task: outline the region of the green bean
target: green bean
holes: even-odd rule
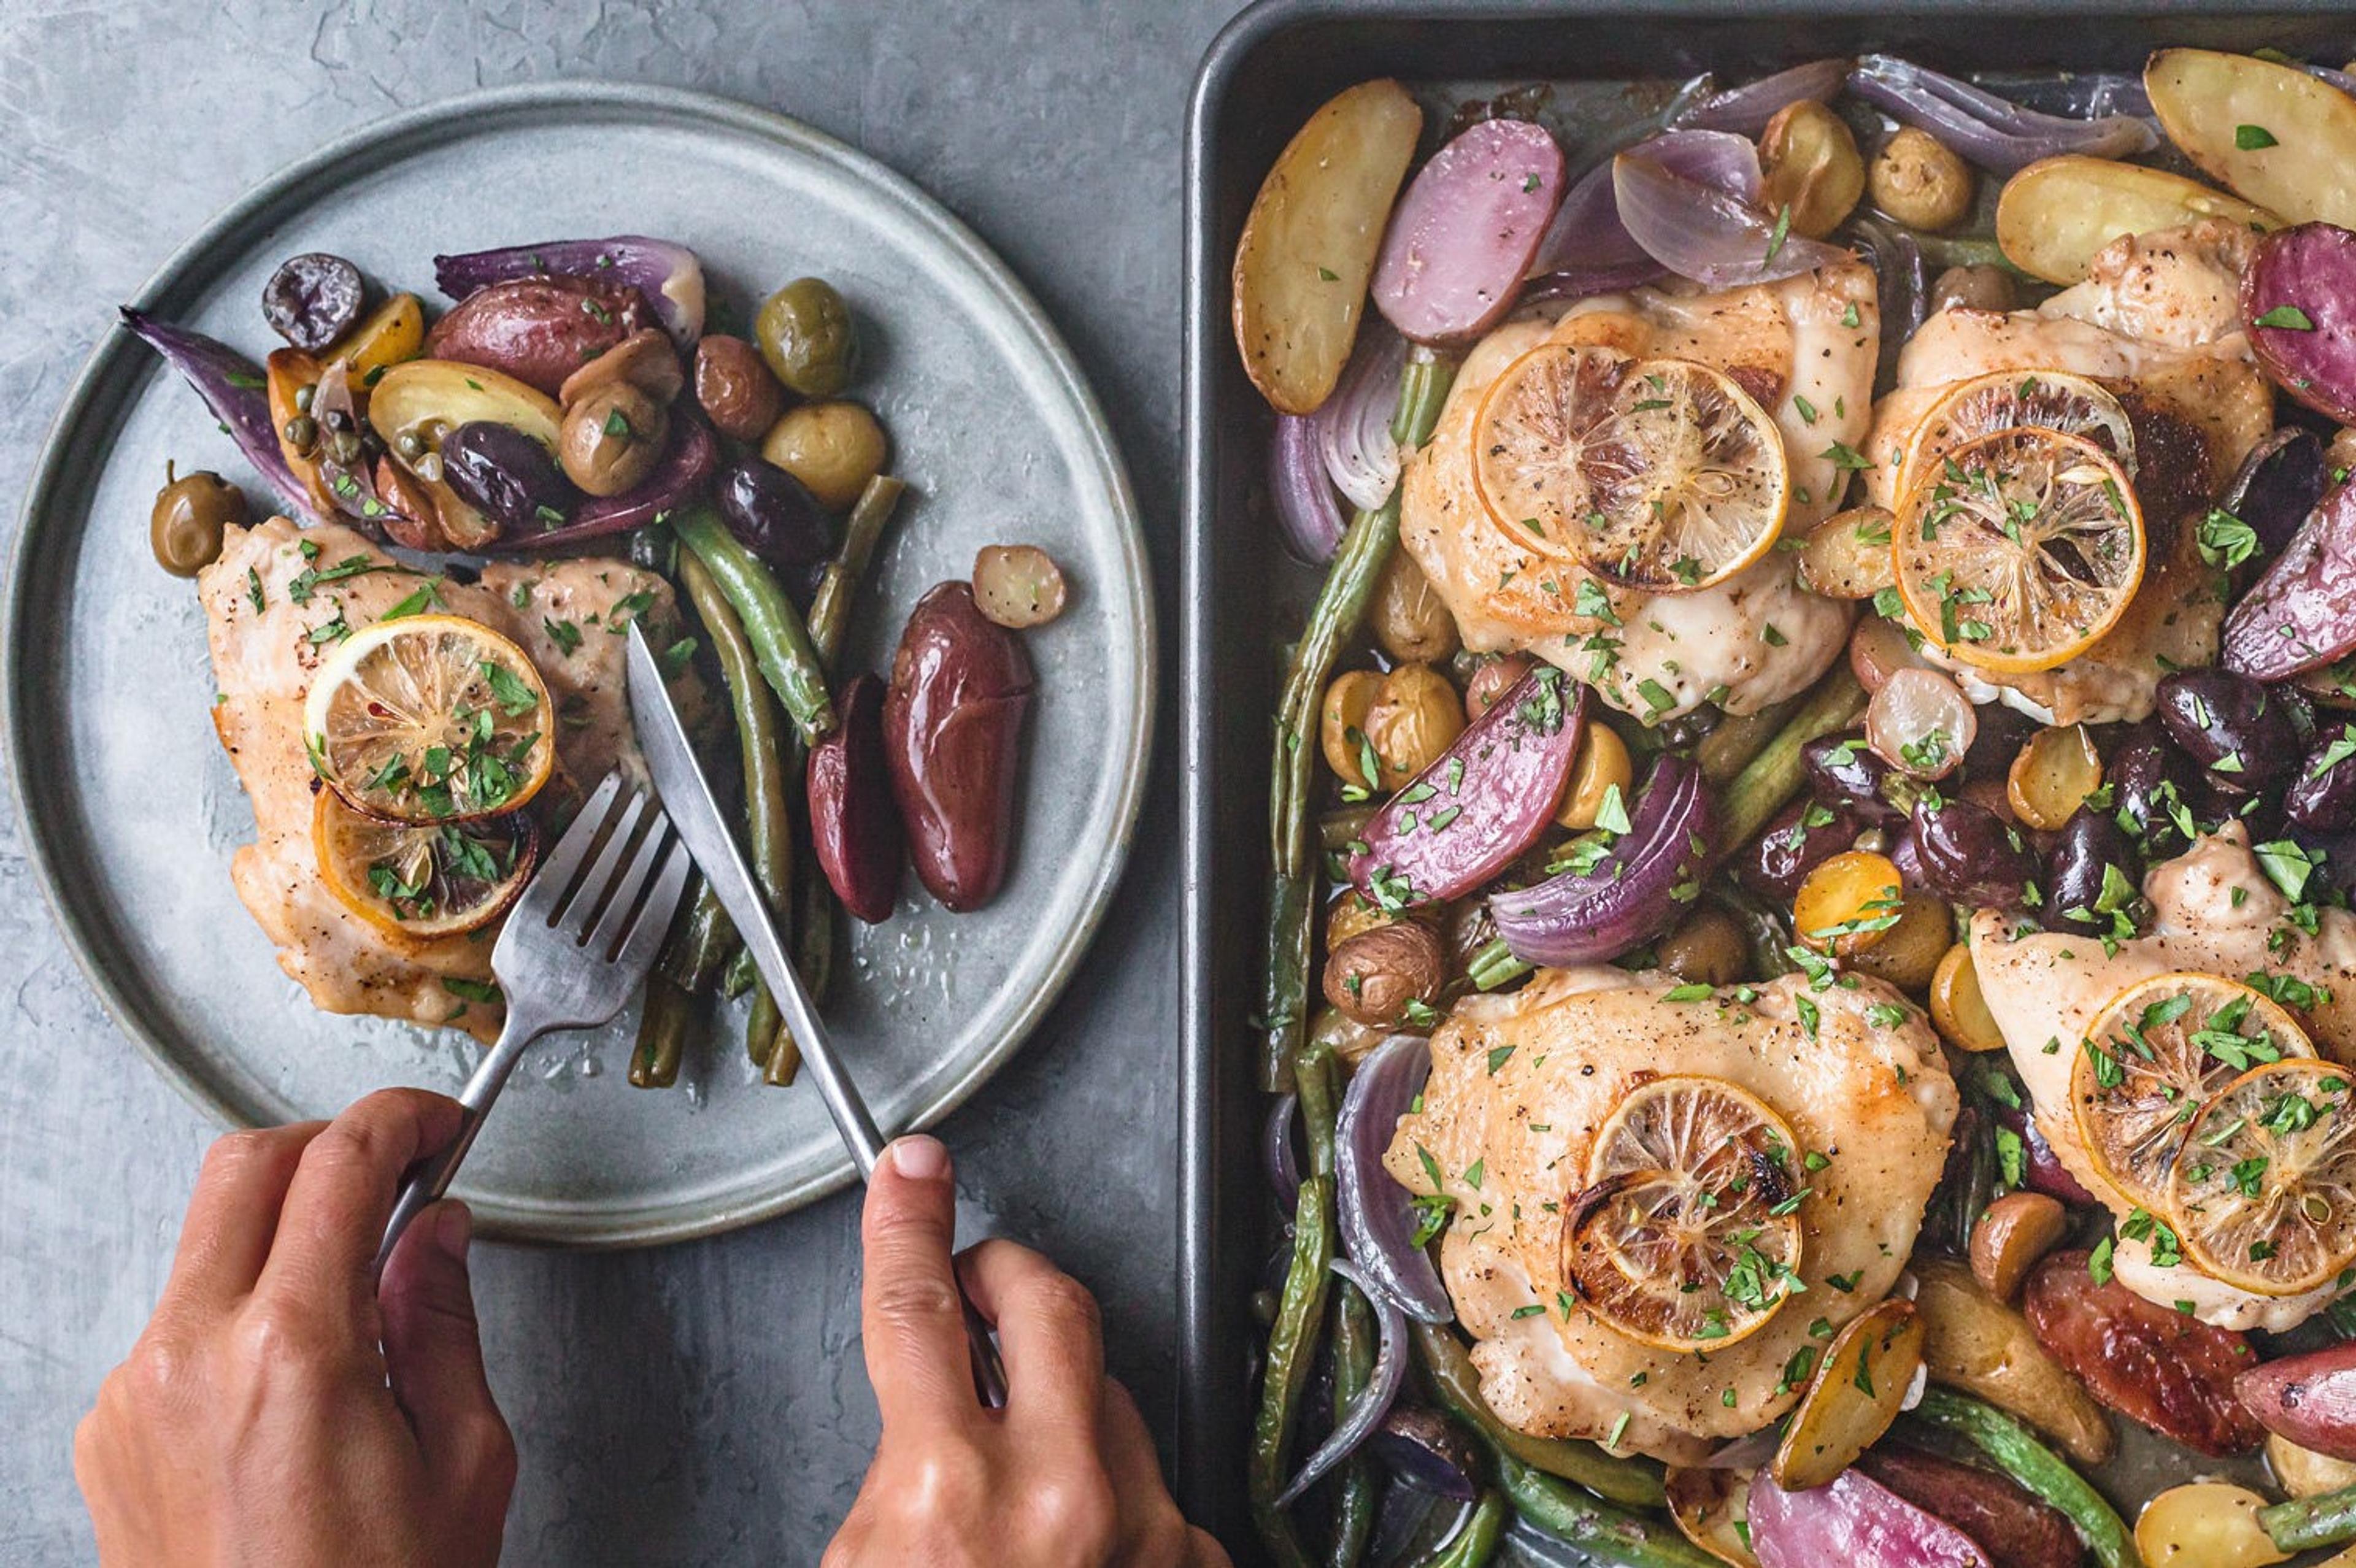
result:
[[[647,979],[637,1035],[628,1072],[629,1083],[639,1088],[667,1088],[676,1083],[687,1032],[693,1019],[693,995],[659,969]]]
[[[1345,1281],[1335,1286],[1333,1317],[1333,1420],[1341,1423],[1370,1382],[1379,1339],[1372,1309],[1364,1295]],[[1327,1561],[1330,1568],[1357,1568],[1371,1539],[1379,1491],[1377,1472],[1370,1456],[1362,1451],[1347,1460],[1339,1473],[1333,1513],[1333,1541]]]
[[[757,978],[749,951],[739,946],[722,973],[721,991],[723,997],[733,1001],[745,995],[756,984]]]
[[[1269,810],[1270,866],[1261,1028],[1266,1031],[1262,1085],[1273,1093],[1290,1088],[1290,1069],[1303,1033],[1308,1008],[1315,859],[1308,809],[1313,777],[1318,703],[1342,646],[1355,634],[1398,539],[1400,500],[1396,490],[1381,507],[1358,512],[1344,532],[1292,656],[1280,696],[1275,726]],[[1405,371],[1393,431],[1402,448],[1412,450],[1429,440],[1453,378],[1453,366],[1418,350]]]
[[[830,888],[814,868],[804,866],[797,881],[797,943],[795,965],[813,1008],[821,1006],[831,985],[833,971],[836,904]],[[799,1046],[781,1021],[765,1066],[764,1082],[773,1086],[789,1086],[797,1075],[801,1058]]]
[[[1321,817],[1318,826],[1320,847],[1329,852],[1341,852],[1360,838],[1376,814],[1376,807],[1358,806],[1328,813]]]
[[[1689,1543],[1673,1524],[1637,1514],[1577,1492],[1558,1478],[1526,1464],[1500,1447],[1493,1450],[1499,1485],[1524,1520],[1586,1554],[1601,1568],[1719,1568],[1718,1560]]]
[[[1316,1328],[1322,1323],[1328,1294],[1333,1250],[1332,1185],[1326,1178],[1312,1175],[1304,1179],[1297,1203],[1292,1253],[1269,1341],[1259,1404],[1251,1438],[1247,1474],[1250,1510],[1258,1533],[1279,1568],[1307,1568],[1311,1561],[1288,1514],[1274,1502],[1284,1488],[1301,1400],[1311,1375]]]
[[[1928,1387],[1912,1416],[1972,1445],[2004,1473],[2069,1518],[2103,1568],[2144,1568],[2143,1561],[2120,1517],[2098,1491],[2012,1415],[1972,1397],[1935,1384]]]
[[[712,987],[731,958],[737,943],[734,929],[709,882],[699,874],[695,880],[695,891],[685,923],[666,948],[661,963],[662,971],[677,985],[697,995]]]
[[[1695,745],[1694,757],[1707,783],[1714,786],[1725,784],[1749,764],[1772,740],[1802,699],[1795,698],[1771,705],[1754,713],[1724,719]]]
[[[870,480],[847,517],[842,541],[834,558],[827,564],[811,601],[808,623],[811,642],[819,660],[830,672],[838,661],[848,630],[851,604],[874,549],[906,487],[898,478],[880,475]]]
[[[836,723],[825,677],[803,619],[768,569],[735,539],[709,507],[701,504],[678,509],[671,517],[672,529],[719,587],[754,652],[758,668],[808,742],[815,742],[832,731]]]
[[[1867,695],[1847,666],[1841,664],[1824,677],[1754,758],[1735,775],[1719,800],[1718,854],[1723,856],[1751,839],[1800,788],[1804,778],[1801,752],[1810,741],[1856,725],[1867,707]]]
[[[1659,1463],[1646,1458],[1612,1456],[1590,1442],[1535,1437],[1511,1428],[1494,1415],[1480,1392],[1478,1376],[1462,1342],[1448,1326],[1416,1322],[1411,1329],[1419,1360],[1443,1408],[1476,1430],[1494,1447],[1540,1472],[1569,1480],[1610,1501],[1633,1507],[1657,1507],[1665,1504],[1664,1472]]]
[[[2277,1547],[2287,1553],[2356,1541],[2356,1486],[2329,1492],[2270,1505],[2257,1510],[2256,1520]]]
[[[782,924],[792,892],[792,842],[787,757],[790,744],[770,694],[758,671],[754,647],[714,572],[706,565],[701,550],[693,544],[680,562],[682,582],[710,636],[731,698],[738,731],[748,827],[749,860],[764,894]],[[746,1034],[747,1051],[765,1069],[773,1055],[781,1021],[774,1000],[757,981]]]
[[[1451,1539],[1418,1559],[1415,1568],[1482,1568],[1493,1559],[1513,1509],[1504,1494],[1492,1490],[1485,1493]]]

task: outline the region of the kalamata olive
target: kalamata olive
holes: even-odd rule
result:
[[[1818,864],[1853,847],[1862,825],[1850,814],[1804,797],[1788,805],[1737,859],[1734,868],[1739,881],[1762,899],[1788,909],[1801,884]]]
[[[888,443],[881,425],[868,410],[855,402],[838,400],[805,404],[787,411],[762,439],[762,458],[797,476],[826,507],[847,508],[883,468],[888,456]]]
[[[1365,1445],[1404,1485],[1430,1493],[1467,1502],[1477,1496],[1484,1471],[1478,1449],[1460,1425],[1430,1408],[1402,1400],[1395,1403]]]
[[[737,539],[764,560],[794,576],[833,555],[838,531],[832,517],[795,476],[756,457],[738,461],[722,474],[717,502],[722,517]]]
[[[811,748],[806,780],[813,847],[819,866],[845,908],[862,922],[877,924],[891,915],[905,857],[904,832],[892,795],[884,728],[884,684],[873,675],[860,674],[845,688],[837,700],[838,729]]]
[[[856,334],[852,315],[839,292],[821,279],[807,277],[787,283],[763,304],[755,321],[755,337],[767,367],[787,389],[807,399],[833,398],[849,383],[856,357]]]
[[[1035,682],[1019,636],[982,617],[966,582],[937,584],[916,603],[895,653],[884,718],[892,784],[919,878],[935,898],[952,912],[966,912],[988,902],[1002,883],[1012,848],[1021,725]]]
[[[214,472],[199,471],[177,477],[167,465],[167,483],[158,493],[151,512],[151,546],[156,563],[172,575],[190,579],[219,558],[226,528],[248,522],[248,505],[243,493]]]
[[[2308,829],[2333,833],[2356,827],[2356,724],[2344,724],[2318,737],[2320,741],[2303,760],[2284,797],[2285,811],[2291,820]]]
[[[2133,839],[2108,813],[2083,805],[2064,822],[2047,863],[2039,918],[2049,930],[2095,934],[2117,933],[2114,914],[2135,915],[2133,907],[2140,898],[2143,859]]]
[[[2178,811],[2190,809],[2196,769],[2173,744],[2158,721],[2147,720],[2130,727],[2114,750],[2105,772],[2116,819],[2140,838],[2149,858],[2162,859],[2188,846],[2176,820]]]
[[[560,437],[560,454],[564,475],[582,490],[594,496],[613,496],[633,488],[652,472],[664,450],[669,435],[669,413],[639,388],[624,381],[602,386],[565,411]]]
[[[1987,808],[1965,799],[1942,797],[1933,793],[1918,800],[1913,809],[1914,848],[1930,890],[1960,904],[2012,908],[2023,903],[2027,886],[2038,878],[2036,860],[2019,834]]]
[[[503,536],[516,537],[562,525],[580,496],[539,441],[509,426],[488,421],[473,421],[457,426],[444,438],[441,450],[443,478],[457,497],[499,525]]]
[[[358,268],[346,259],[325,252],[309,252],[289,258],[272,274],[263,290],[262,309],[269,325],[292,346],[310,354],[324,350],[349,331],[358,321],[365,303],[365,283]]]
[[[2285,425],[2250,452],[2220,502],[2220,508],[2254,531],[2262,555],[2278,554],[2319,502],[2331,483],[2324,448],[2314,433],[2299,426]]]
[[[2156,711],[2170,738],[2213,783],[2233,793],[2245,794],[2275,782],[2294,767],[2300,752],[2294,715],[2286,699],[2246,676],[2219,667],[2174,671],[2158,682]]]
[[[1903,815],[1885,792],[1895,770],[1869,747],[1862,731],[1820,737],[1803,748],[1802,758],[1810,786],[1819,799],[1846,807],[1863,822],[1879,825],[1893,822]]]
[[[785,411],[786,393],[754,346],[740,337],[708,334],[698,343],[694,368],[695,395],[714,426],[734,439],[750,443],[759,442]]]
[[[2016,288],[2010,273],[1993,265],[1960,265],[1946,268],[1935,277],[1927,298],[1927,309],[1932,315],[1949,308],[1997,311],[2013,310],[2016,301]]]
[[[1976,706],[1975,736],[1965,754],[1966,773],[1991,773],[2002,779],[2021,749],[2042,726],[2039,720],[1997,701]]]

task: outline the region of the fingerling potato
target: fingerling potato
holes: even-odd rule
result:
[[[2293,222],[2319,220],[2356,227],[2356,99],[2295,67],[2243,54],[2174,48],[2156,52],[2146,64],[2145,85],[2163,130],[2197,166],[2234,192]]]
[[[2172,172],[2074,154],[2042,159],[2020,170],[2003,187],[1996,211],[1996,237],[2006,259],[2023,271],[2050,283],[2067,285],[2085,279],[2094,254],[2119,237],[2179,227],[2207,217],[2222,218],[2265,230],[2282,225],[2276,214]]]

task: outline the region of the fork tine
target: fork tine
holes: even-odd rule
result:
[[[618,770],[607,773],[550,854],[543,860],[520,898],[509,923],[528,922],[546,925],[552,921],[564,894],[574,880],[574,875],[609,816],[622,783]]]
[[[655,951],[667,933],[682,896],[693,861],[683,843],[675,843],[659,872],[653,888],[616,962],[626,974],[637,974],[652,966]]]
[[[560,918],[564,933],[577,941],[584,935],[606,901],[606,893],[627,849],[649,796],[634,791],[622,807],[605,843],[580,882],[579,889],[562,911]]]
[[[585,944],[600,960],[616,948],[627,928],[641,891],[647,886],[669,836],[669,821],[659,806],[653,810],[638,848],[626,869],[617,879],[594,932]]]

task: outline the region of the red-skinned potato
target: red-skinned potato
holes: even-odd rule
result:
[[[891,916],[905,852],[905,837],[894,798],[884,741],[883,681],[862,673],[845,688],[837,700],[838,729],[811,748],[806,774],[813,848],[821,869],[841,901],[856,917],[873,925]]]
[[[1507,867],[1547,830],[1577,755],[1587,720],[1589,690],[1549,664],[1525,674],[1376,814],[1359,835],[1367,850],[1352,858],[1349,873],[1361,891],[1384,906],[1455,898],[1478,888]]]
[[[554,398],[570,375],[639,330],[659,325],[637,291],[574,276],[517,279],[488,286],[471,294],[435,323],[426,338],[424,357],[488,367],[516,379]]]
[[[2076,1250],[2051,1254],[2033,1271],[2022,1306],[2041,1346],[2078,1378],[2100,1403],[2187,1446],[2217,1457],[2248,1452],[2262,1443],[2265,1431],[2235,1396],[2234,1379],[2255,1363],[2245,1336],[2145,1299],[2114,1279],[2097,1285],[2088,1271],[2089,1253]]]
[[[1901,1444],[1882,1444],[1865,1450],[1856,1467],[1888,1490],[1964,1531],[2007,1568],[2078,1568],[2083,1548],[2067,1517],[2006,1477]]]
[[[1373,279],[1373,295],[1377,307],[1405,336],[1428,343],[1462,343],[1483,334],[1513,305],[1528,266],[1564,193],[1565,160],[1560,146],[1546,128],[1529,122],[1500,119],[1473,123],[1443,146],[1419,170],[1395,208]]]
[[[2306,1449],[2342,1460],[2356,1461],[2356,1340],[2302,1355],[2278,1360],[2240,1373],[2233,1385],[2242,1403],[2266,1429]]]
[[[897,649],[884,708],[884,741],[893,788],[918,877],[937,900],[952,912],[968,912],[988,902],[1003,881],[1012,839],[1021,725],[1034,685],[1029,662],[1015,635],[986,619],[976,605],[969,583],[955,581],[937,585],[916,605]]]
[[[2273,379],[2296,400],[2342,423],[2356,422],[2356,231],[2319,221],[2280,230],[2260,239],[2242,281],[2242,311],[2254,353]]]

